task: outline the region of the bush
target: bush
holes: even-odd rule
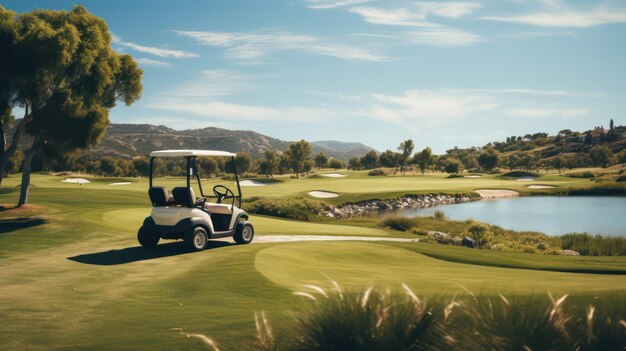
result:
[[[472,239],[473,239],[478,243],[479,247],[483,247],[489,243],[493,238],[493,234],[488,226],[482,223],[473,223],[468,226],[466,231]]]
[[[436,210],[433,216],[434,218],[439,219],[445,219],[445,214],[444,212],[440,210]]]
[[[460,174],[451,174],[446,178],[463,178],[464,176]]]
[[[616,180],[614,181],[619,182],[626,182],[626,175],[620,175],[614,179]]]
[[[524,177],[539,177],[539,174],[534,172],[522,171],[513,171],[511,172],[505,173],[501,176],[506,177],[511,177],[515,178]]]
[[[398,215],[391,215],[384,217],[381,221],[381,225],[384,227],[388,227],[395,230],[403,231],[407,231],[412,228],[417,226],[417,222],[416,218],[411,218]]]
[[[368,176],[385,176],[387,175],[385,171],[382,169],[374,169],[368,172]]]
[[[328,207],[324,202],[317,200],[296,197],[291,199],[279,198],[263,198],[250,203],[244,208],[250,213],[273,216],[294,219],[298,220],[309,221],[317,216],[322,211]]]
[[[569,173],[565,174],[566,177],[577,178],[593,178],[597,177],[597,174],[593,172],[589,171],[584,171],[582,172],[577,172]]]

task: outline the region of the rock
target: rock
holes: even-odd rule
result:
[[[467,247],[471,248],[475,248],[478,247],[478,243],[476,241],[469,237],[464,237],[461,242],[461,245]]]
[[[560,253],[561,255],[574,256],[580,256],[580,253],[576,251],[572,250],[561,250]]]
[[[451,235],[443,232],[434,231],[430,231],[426,233],[428,234],[427,235],[432,237],[436,239],[437,240],[443,240],[447,241],[450,240]]]

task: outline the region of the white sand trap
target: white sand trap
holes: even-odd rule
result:
[[[265,186],[268,184],[254,180],[243,180],[239,182],[241,186]]]
[[[308,193],[311,196],[318,198],[334,198],[339,196],[339,194],[330,192],[320,191],[312,191]]]
[[[109,185],[115,186],[124,185],[128,185],[132,183],[130,182],[118,182],[114,183],[110,183]]]
[[[519,196],[519,193],[515,191],[502,189],[496,190],[491,189],[487,190],[488,189],[485,189],[481,190],[474,190],[479,194],[480,194],[483,199],[490,199],[499,198],[514,197]]]
[[[480,178],[483,176],[477,175],[467,175],[469,176],[464,176],[464,178]]]
[[[533,184],[533,185],[526,186],[530,189],[545,189],[556,188],[556,186],[546,185],[537,185]]]
[[[325,173],[327,174],[322,174],[322,176],[327,177],[344,177],[348,176],[343,174],[337,173]]]
[[[537,178],[533,177],[521,177],[517,179],[515,180],[517,181],[533,181]]]
[[[82,178],[68,178],[62,181],[62,182],[66,183],[79,184],[85,184],[90,183],[90,181],[86,179]]]

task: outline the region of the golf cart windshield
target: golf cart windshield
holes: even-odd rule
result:
[[[154,168],[154,162],[155,158],[166,157],[183,157],[186,161],[186,183],[187,187],[191,188],[191,178],[195,177],[197,181],[197,185],[200,191],[201,197],[206,198],[215,198],[219,203],[223,198],[233,198],[233,206],[236,199],[238,202],[238,206],[241,207],[242,196],[235,161],[236,154],[224,151],[206,150],[163,150],[161,151],[154,151],[150,153],[150,160],[149,183],[150,188],[153,188]],[[237,187],[237,194],[235,194],[229,189],[222,185],[218,185],[213,188],[214,194],[208,195],[204,193],[200,176],[196,163],[196,157],[229,157],[231,161]]]

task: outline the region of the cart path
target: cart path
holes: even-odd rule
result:
[[[386,237],[377,237],[355,236],[341,236],[319,235],[262,235],[254,237],[253,243],[263,243],[286,242],[311,241],[382,241],[405,242],[418,242],[419,239],[398,238]]]

